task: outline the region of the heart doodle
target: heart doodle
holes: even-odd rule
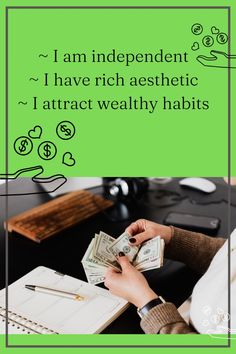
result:
[[[219,29],[214,26],[212,27],[211,28],[211,33],[214,34],[218,34],[219,33]]]
[[[37,127],[36,125],[33,129],[29,130],[28,135],[30,137],[33,139],[39,139],[41,137],[42,133],[42,129],[41,127],[37,125]]]
[[[199,43],[198,42],[194,42],[191,48],[194,52],[195,51],[199,49]]]
[[[73,154],[69,152],[65,152],[67,153],[64,153],[62,160],[62,163],[68,166],[72,166],[75,165],[75,160],[72,155]]]

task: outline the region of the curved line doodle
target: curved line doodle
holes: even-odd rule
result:
[[[53,175],[49,177],[40,177],[40,175],[44,172],[44,168],[40,165],[29,167],[28,167],[20,169],[13,173],[7,174],[1,174],[0,172],[0,180],[15,180],[24,173],[35,171],[39,171],[32,177],[31,178],[32,182],[36,183],[37,184],[43,184],[41,183],[49,184],[56,181],[58,182],[58,185],[54,188],[48,191],[31,192],[3,193],[0,192],[0,196],[20,196],[24,195],[41,194],[50,193],[54,192],[64,185],[67,181],[67,178],[62,174]]]
[[[222,51],[212,50],[210,52],[211,56],[207,57],[209,56],[199,55],[196,59],[203,65],[209,67],[226,68],[230,68],[235,69],[236,67],[236,62],[232,66],[230,61],[236,59],[236,55],[230,55]],[[229,65],[230,62],[230,67]]]

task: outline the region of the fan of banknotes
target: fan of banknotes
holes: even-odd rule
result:
[[[117,260],[118,252],[123,252],[128,258],[135,268],[141,272],[161,267],[163,263],[164,245],[164,240],[159,236],[158,236],[147,241],[139,247],[131,245],[129,241],[130,235],[125,232],[116,239],[101,231],[99,234],[95,234],[95,236],[91,241],[81,262],[83,266],[88,282],[94,284],[103,283],[105,274],[107,267],[111,267],[118,271],[122,271]]]

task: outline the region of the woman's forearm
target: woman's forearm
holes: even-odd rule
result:
[[[210,264],[213,258],[217,252],[222,246],[226,240],[223,238],[215,238],[207,236],[203,234],[184,230],[171,226],[172,234],[171,240],[166,247],[165,252],[165,257],[174,260],[179,261],[184,263],[195,271],[202,274],[206,271]]]

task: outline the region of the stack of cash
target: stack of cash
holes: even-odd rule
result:
[[[164,241],[158,236],[147,241],[139,247],[131,245],[129,241],[130,234],[124,233],[116,239],[101,231],[99,234],[95,234],[95,236],[91,241],[85,254],[81,262],[83,266],[88,282],[94,284],[102,283],[105,278],[105,274],[107,267],[111,267],[120,273],[121,269],[117,259],[119,252],[123,252],[128,258],[135,268],[141,272],[161,267],[163,263],[164,245]]]

